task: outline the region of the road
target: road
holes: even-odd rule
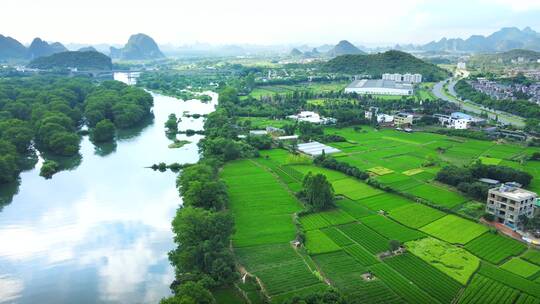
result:
[[[487,113],[489,118],[493,120],[497,120],[502,123],[505,124],[513,125],[517,127],[524,127],[525,125],[524,119],[518,116],[510,114],[505,112],[489,109],[480,105],[473,103],[469,101],[464,101],[460,99],[455,91],[454,87],[457,81],[455,78],[450,78],[443,81],[439,82],[435,84],[432,91],[435,96],[443,100],[457,104],[463,111],[472,113],[477,114]],[[447,93],[444,89],[444,86],[448,81],[448,89]]]

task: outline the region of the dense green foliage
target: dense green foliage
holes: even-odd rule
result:
[[[94,142],[108,142],[113,140],[115,136],[116,129],[114,125],[111,121],[107,119],[102,119],[104,120],[99,121],[93,129],[91,133],[91,137]]]
[[[383,73],[418,73],[423,75],[423,81],[439,81],[448,77],[448,73],[435,65],[423,61],[407,53],[399,51],[392,50],[382,53],[363,55],[346,55],[337,57],[329,61],[323,65],[323,69],[328,71],[352,74],[365,74],[370,75],[376,78],[380,77]]]
[[[303,187],[302,196],[306,203],[310,209],[316,211],[320,211],[330,209],[335,206],[334,201],[334,190],[331,183],[329,183],[325,175],[321,174],[317,174],[313,175],[310,173],[304,177],[303,183]]]
[[[75,68],[82,71],[89,70],[112,70],[112,63],[111,58],[99,52],[93,51],[87,51],[83,52],[77,51],[69,51],[54,54],[49,56],[36,58],[29,63],[28,67],[40,69],[60,69]]]
[[[80,138],[78,131],[85,122],[89,123],[91,133],[100,142],[102,137],[109,140],[112,129],[110,124],[105,122],[100,125],[98,130],[93,130],[97,123],[105,119],[110,119],[119,129],[133,126],[150,115],[150,109],[153,103],[151,95],[138,88],[134,88],[116,81],[106,81],[100,84],[95,83],[85,78],[68,78],[48,76],[30,77],[8,78],[0,80],[0,148],[3,152],[0,161],[1,172],[0,183],[14,181],[22,167],[23,160],[33,153],[33,148],[60,156],[72,156],[78,154]]]
[[[40,170],[40,176],[42,176],[48,179],[52,177],[59,169],[59,165],[57,162],[49,160],[45,160]]]

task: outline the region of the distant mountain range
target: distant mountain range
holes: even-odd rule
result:
[[[335,57],[343,55],[350,55],[367,54],[361,50],[350,42],[346,40],[341,40],[338,44],[333,46],[329,45],[324,45],[320,47],[316,48],[309,49],[309,46],[305,45],[292,49],[289,55],[293,57],[319,57],[324,56],[331,57]]]
[[[417,48],[420,50],[429,51],[470,52],[502,52],[514,49],[524,49],[540,51],[540,34],[528,27],[521,30],[516,27],[506,27],[488,36],[476,35],[471,36],[467,39],[455,38],[450,39],[444,38],[438,41],[433,41]],[[411,49],[410,45],[398,46],[403,49]]]
[[[69,51],[65,46],[58,42],[49,43],[39,38],[35,38],[30,45],[26,47],[14,38],[0,35],[0,61],[11,61],[18,60],[22,61],[31,60],[52,55],[58,53]],[[111,57],[126,60],[142,60],[163,58],[164,56],[156,43],[150,36],[143,34],[137,34],[131,36],[125,46],[121,48],[110,47]],[[95,47],[87,45],[78,49],[81,51],[96,51]],[[100,51],[102,51],[102,45],[100,45]]]
[[[116,58],[124,60],[140,60],[159,59],[165,57],[154,40],[150,36],[140,33],[130,36],[130,37],[127,43],[123,48],[119,48],[111,47],[110,52],[112,58]]]
[[[55,42],[50,44],[43,40],[39,38],[35,38],[32,42],[28,48],[12,37],[7,37],[0,34],[0,60],[21,60],[34,59],[39,57],[53,55],[51,54],[67,51],[67,50],[60,42]]]

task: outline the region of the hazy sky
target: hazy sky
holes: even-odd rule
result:
[[[270,0],[264,1],[248,0],[34,0],[0,0],[0,34],[11,36],[27,44],[37,36],[49,41],[88,43],[125,43],[130,34],[141,32],[148,34],[161,44],[171,43],[176,45],[203,42],[218,44],[237,43],[269,44],[322,43],[334,43],[342,39],[366,44],[405,43],[425,43],[441,37],[467,37],[473,34],[488,34],[502,27],[509,26],[523,27],[529,26],[540,32],[540,0],[367,0]]]

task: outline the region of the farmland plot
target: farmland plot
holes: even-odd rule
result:
[[[377,232],[387,238],[397,240],[404,242],[421,238],[425,236],[425,234],[417,230],[412,229],[404,226],[393,221],[383,216],[379,215],[373,215],[368,217],[363,218],[361,222],[373,230]]]
[[[465,291],[462,295],[459,301],[460,304],[492,304],[512,304],[519,295],[518,291],[500,283],[480,275],[476,275]]]
[[[486,261],[497,264],[509,257],[518,255],[526,249],[526,245],[516,240],[496,234],[490,233],[486,233],[466,244],[465,248],[472,253]]]
[[[347,246],[353,244],[353,241],[335,227],[330,227],[328,228],[322,229],[321,231],[337,245],[342,247]]]
[[[413,202],[400,196],[392,194],[387,193],[383,193],[378,195],[367,198],[362,199],[358,201],[360,203],[370,209],[374,211],[384,210],[385,211],[390,211],[393,209],[406,205],[413,203]]]
[[[353,244],[353,245],[345,247],[344,248],[345,251],[359,263],[364,266],[367,266],[375,264],[381,262],[376,258],[368,251],[361,246],[357,244]]]
[[[488,228],[482,225],[476,223],[459,217],[454,215],[448,215],[421,228],[420,230],[426,233],[448,242],[456,244],[465,244],[488,231]]]
[[[419,228],[428,224],[446,215],[445,213],[436,209],[417,203],[418,204],[411,204],[407,205],[394,209],[389,212],[390,217],[403,224],[410,227],[415,228]]]
[[[478,273],[486,277],[490,278],[508,286],[522,291],[526,293],[535,297],[540,298],[540,284],[533,282],[513,273],[500,268],[494,266],[487,263],[483,262],[480,268]]]
[[[333,242],[331,238],[330,238],[325,234],[319,230],[311,230],[306,233],[306,247],[307,251],[311,254],[318,254],[331,252],[340,250],[341,248]]]
[[[388,239],[382,236],[366,226],[358,223],[348,224],[349,225],[340,226],[339,229],[341,231],[350,238],[357,243],[369,251],[373,254],[375,254],[389,250],[388,249]]]
[[[523,277],[527,278],[539,272],[540,270],[540,266],[533,264],[519,258],[512,258],[512,259],[502,265],[501,264],[501,268]]]
[[[450,303],[457,294],[461,287],[460,283],[450,277],[417,257],[409,253],[408,253],[383,260],[387,264],[421,288],[422,288],[441,303]]]

